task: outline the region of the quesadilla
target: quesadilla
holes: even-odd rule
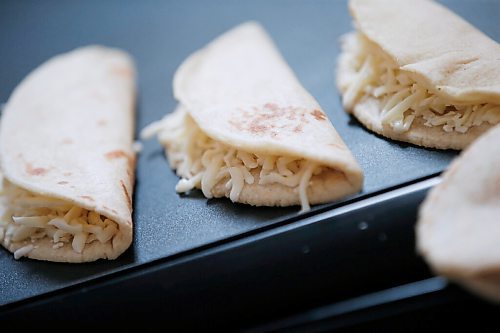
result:
[[[430,0],[350,0],[349,6],[355,21],[356,31],[344,36],[342,42],[342,53],[338,59],[337,84],[343,96],[343,104],[347,112],[351,113],[367,128],[386,137],[428,147],[444,149],[462,149],[487,130],[500,122],[500,45],[444,7]]]
[[[143,138],[157,134],[159,140],[165,147],[170,164],[181,178],[176,187],[176,192],[186,192],[196,188],[201,189],[206,198],[227,197],[236,202],[259,206],[277,206],[302,205],[302,210],[308,210],[310,204],[325,203],[359,191],[361,187],[363,178],[361,169],[317,102],[301,85],[264,30],[256,23],[250,22],[234,28],[189,57],[176,72],[173,85],[175,98],[180,102],[177,109],[162,120],[152,124],[143,130]]]
[[[417,228],[417,249],[423,255],[434,271],[490,299],[500,302],[500,145],[500,126],[496,126],[472,144],[453,163],[444,175],[441,183],[431,191],[421,208]]]
[[[132,195],[135,159],[132,149],[135,88],[135,70],[131,58],[122,51],[96,46],[88,46],[52,58],[28,75],[13,92],[2,113],[0,133],[1,185],[0,200],[0,240],[2,245],[13,253],[16,259],[24,256],[35,259],[62,262],[85,262],[100,259],[114,259],[128,248],[132,240]]]

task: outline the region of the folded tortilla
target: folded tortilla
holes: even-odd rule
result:
[[[453,163],[444,175],[441,183],[432,190],[421,207],[417,227],[417,249],[425,258],[435,272],[445,276],[490,299],[500,302],[500,144],[500,126],[496,126],[472,144]]]
[[[344,36],[342,43],[342,53],[338,60],[337,84],[343,96],[344,108],[369,129],[386,137],[428,147],[462,149],[491,127],[500,122],[500,45],[444,7],[429,0],[351,0],[349,6],[355,21],[356,31]]]
[[[62,262],[89,262],[100,258],[114,259],[128,248],[132,240],[132,194],[134,175],[135,156],[132,150],[134,101],[135,97],[134,66],[129,56],[122,51],[98,46],[88,46],[52,58],[28,75],[14,91],[3,110],[0,134],[0,154],[2,175],[0,234],[1,244],[13,253],[16,259],[24,256],[35,259]]]
[[[174,94],[179,103],[178,108],[162,120],[151,125],[142,132],[144,138],[157,134],[160,142],[166,147],[166,152],[171,165],[182,178],[176,186],[177,192],[186,192],[194,188],[201,189],[206,197],[227,197],[236,202],[259,206],[285,206],[301,204],[303,210],[309,209],[309,204],[325,203],[359,191],[362,185],[363,176],[361,169],[317,102],[301,85],[264,30],[256,23],[250,22],[239,26],[221,36],[204,48],[190,56],[178,69],[174,78]]]

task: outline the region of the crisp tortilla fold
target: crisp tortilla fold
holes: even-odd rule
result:
[[[232,29],[189,57],[180,67],[174,77],[174,95],[181,105],[175,113],[167,116],[163,121],[168,125],[183,112],[204,135],[217,142],[223,143],[227,148],[263,156],[287,157],[305,160],[323,167],[323,172],[312,176],[306,185],[309,202],[314,204],[327,202],[359,191],[362,184],[362,172],[352,155],[314,98],[303,88],[262,27],[256,23],[249,22]],[[220,180],[204,194],[209,197],[229,197],[234,201],[253,205],[280,206],[297,205],[301,202],[297,188],[275,183],[261,184],[259,177],[260,167],[250,170],[254,180],[252,184],[246,183],[238,196],[230,196],[231,187],[227,185],[227,178]],[[171,164],[182,178],[189,178],[187,172],[179,171],[178,165],[170,157]],[[170,144],[166,142],[167,154],[174,155]],[[194,187],[201,188],[199,183]],[[158,133],[161,141],[162,133]]]
[[[442,182],[432,190],[421,207],[417,227],[417,248],[437,274],[441,274],[490,299],[500,302],[500,148],[500,128],[498,125],[476,141],[456,159],[445,173]]]
[[[25,256],[35,259],[65,262],[87,262],[101,258],[114,259],[128,248],[132,240],[132,194],[134,178],[135,155],[132,149],[135,88],[135,69],[132,61],[127,54],[119,50],[90,45],[50,59],[27,76],[14,91],[3,110],[0,137],[1,170],[6,180],[11,184],[38,196],[58,199],[99,214],[115,222],[119,229],[112,239],[104,243],[96,240],[86,245],[81,253],[74,252],[70,242],[59,248],[53,248],[54,244],[51,238],[47,237],[31,241],[8,242],[5,227],[2,233],[2,245],[13,252],[27,245],[33,245],[33,249]],[[2,199],[2,212],[8,208]]]
[[[372,1],[350,0],[349,5],[358,32],[366,38],[368,43],[388,60],[395,63],[401,73],[405,73],[432,94],[438,96],[448,105],[481,105],[485,104],[500,105],[500,45],[470,24],[441,5],[429,0],[376,0]],[[446,132],[439,126],[425,126],[422,118],[417,117],[409,129],[404,131],[398,130],[381,121],[381,111],[384,107],[378,99],[366,93],[353,104],[345,107],[351,113],[362,123],[374,132],[390,138],[428,147],[462,149],[498,122],[500,118],[500,112],[496,109],[495,120],[472,126],[467,132],[453,131]],[[344,37],[344,53],[340,56],[337,71],[337,82],[345,97],[345,83],[351,74],[348,67],[350,55],[346,51],[346,43],[353,39],[353,35]]]

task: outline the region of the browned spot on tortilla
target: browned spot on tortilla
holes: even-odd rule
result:
[[[73,140],[72,140],[68,138],[67,138],[63,140],[62,139],[61,144],[67,145],[68,144],[72,144],[74,143]]]
[[[300,116],[300,122],[305,123],[309,123],[309,118],[307,114],[307,111],[303,110],[305,111],[301,112],[299,116]]]
[[[66,172],[62,174],[65,176],[70,176],[73,174],[70,172]]]
[[[31,163],[26,163],[26,173],[30,174],[28,175],[38,176],[45,175],[49,170],[45,168],[41,167],[33,167]]]
[[[271,109],[269,110],[275,111],[279,109],[279,106],[277,104],[273,103],[266,103],[264,106],[264,108]]]
[[[294,112],[292,112],[288,114],[287,119],[290,120],[294,121],[297,120],[297,114]]]
[[[122,150],[117,150],[106,153],[105,156],[108,160],[111,160],[121,158],[126,158],[128,162],[128,169],[133,170],[135,166],[135,157],[134,155],[130,155],[125,152]]]
[[[248,130],[253,133],[257,134],[266,132],[268,129],[270,127],[256,122],[251,122],[248,127]]]
[[[276,103],[268,102],[259,107],[254,106],[246,111],[242,111],[239,116],[229,120],[229,124],[238,130],[248,132],[253,134],[266,135],[270,137],[275,138],[279,136],[280,132],[290,132],[290,133],[302,131],[302,124],[309,123],[309,121],[305,115],[310,112],[304,108],[292,106],[280,106]],[[275,131],[278,127],[281,131]]]
[[[99,119],[101,120],[98,120],[97,125],[101,127],[103,127],[107,125],[107,120],[103,119]]]
[[[69,183],[66,181],[60,181],[56,184],[63,185],[65,185]]]
[[[83,195],[79,197],[85,199],[87,200],[94,201],[95,201],[94,198],[90,197],[92,196]]]
[[[240,122],[234,121],[236,120],[231,119],[230,121],[229,119],[229,124],[233,126],[236,129],[240,131],[244,130],[243,129],[243,128]]]
[[[127,204],[129,209],[131,210],[132,209],[132,205],[131,196],[130,196],[126,186],[125,187],[125,182],[124,184],[123,180],[120,180],[121,185],[125,196],[127,200]]]
[[[314,116],[316,120],[321,121],[323,121],[327,119],[324,113],[319,110],[315,109],[315,110],[311,112],[311,116],[312,115]]]
[[[342,148],[339,144],[333,143],[329,143],[328,146],[332,146],[333,147],[342,149],[343,147]]]
[[[104,156],[109,160],[113,160],[117,158],[126,158],[128,163],[128,166],[129,170],[130,170],[134,170],[135,166],[135,155],[130,155],[125,152],[122,150],[116,150],[108,152]],[[131,173],[131,171],[129,171],[129,177]]]
[[[116,74],[114,75],[125,77],[130,77],[132,74],[132,72],[129,67],[123,66],[113,66],[115,67],[111,68],[111,73]]]
[[[128,154],[122,150],[114,150],[116,151],[112,151],[105,154],[105,157],[108,159],[125,158],[129,158]]]

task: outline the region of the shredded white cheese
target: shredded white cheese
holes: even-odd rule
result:
[[[472,126],[479,126],[485,123],[493,125],[500,123],[500,105],[487,103],[483,104],[461,104],[446,100],[434,93],[416,80],[408,73],[401,70],[396,63],[370,41],[361,32],[347,36],[344,41],[343,46],[342,66],[349,69],[349,73],[339,85],[344,95],[343,102],[345,109],[352,109],[356,103],[365,96],[370,96],[376,98],[381,102],[382,108],[381,116],[382,124],[391,126],[395,130],[399,132],[408,131],[416,117],[425,120],[424,125],[430,127],[440,126],[445,132],[453,132],[466,133]]]
[[[200,129],[185,109],[181,106],[172,114],[157,122],[153,123],[144,129],[141,134],[143,139],[158,135],[159,142],[166,147],[166,153],[171,166],[181,178],[176,187],[176,191],[180,193],[196,188],[201,189],[206,198],[213,198],[212,189],[221,181],[229,192],[229,197],[233,202],[237,201],[245,185],[255,183],[254,173],[259,175],[258,185],[281,184],[298,191],[303,212],[310,209],[307,191],[311,177],[321,172],[322,167],[317,164],[302,158],[256,154],[233,148],[221,142],[211,139]]]
[[[35,248],[34,245],[30,244],[20,248],[15,251],[14,252],[14,258],[17,260],[25,256],[26,256]]]
[[[1,215],[0,226],[0,238],[8,245],[14,242],[34,241],[44,238],[50,238],[54,244],[52,248],[57,249],[62,247],[66,244],[70,245],[75,252],[82,253],[86,245],[96,241],[103,243],[109,242],[118,231],[118,225],[113,221],[103,217],[98,213],[84,209],[62,200],[39,196],[19,187],[0,177],[0,205],[4,210]],[[14,255],[16,259],[28,255],[35,247],[30,244],[15,251]]]

